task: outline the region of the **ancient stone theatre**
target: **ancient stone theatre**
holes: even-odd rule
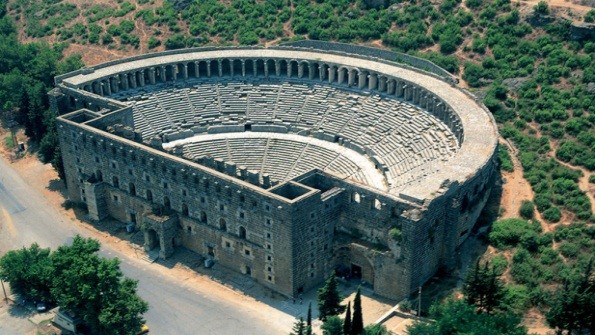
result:
[[[56,88],[49,93],[52,107],[59,110],[58,129],[70,200],[87,204],[89,219],[99,221],[109,217],[134,225],[144,232],[145,248],[159,250],[162,258],[170,256],[176,248],[187,248],[224,266],[245,274],[263,285],[286,296],[295,296],[321,283],[333,271],[363,279],[379,295],[395,299],[405,298],[442,268],[454,267],[458,248],[469,235],[489,195],[496,170],[497,127],[489,112],[469,93],[457,87],[453,79],[432,67],[420,68],[396,62],[383,51],[337,44],[306,42],[265,48],[245,47],[184,49],[137,56],[89,67],[56,78]]]

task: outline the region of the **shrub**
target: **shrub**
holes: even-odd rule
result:
[[[595,184],[595,174],[591,174],[589,177],[589,183]]]
[[[534,227],[527,220],[513,218],[513,219],[500,220],[495,222],[489,235],[490,242],[495,246],[499,248],[512,247],[516,246],[522,240],[537,238],[537,234]]]
[[[158,47],[160,44],[161,46],[161,41],[158,39],[152,36],[151,36],[148,41],[148,48],[151,49]]]
[[[502,302],[502,306],[515,314],[523,314],[530,304],[530,290],[524,285],[508,285],[505,289],[505,293]]]
[[[401,242],[402,238],[402,234],[401,230],[395,227],[394,227],[389,230],[389,234],[390,238],[397,242]]]
[[[568,258],[574,258],[579,254],[580,248],[577,244],[570,242],[565,242],[559,246],[560,253],[564,256]]]
[[[549,208],[543,212],[543,216],[547,221],[552,222],[559,222],[561,218],[561,212],[559,208],[555,207],[551,207]]]
[[[532,219],[533,218],[534,210],[534,206],[532,202],[527,200],[523,201],[519,210],[519,214],[524,218],[528,220]]]
[[[508,262],[506,258],[502,255],[496,255],[496,256],[492,258],[491,263],[494,270],[496,274],[501,275],[502,275],[508,266]]]
[[[540,258],[541,263],[545,265],[552,265],[560,261],[560,259],[559,255],[557,251],[551,248],[544,248],[541,253]]]

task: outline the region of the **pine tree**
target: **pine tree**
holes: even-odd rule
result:
[[[343,325],[343,330],[344,334],[350,334],[351,332],[351,312],[350,303],[349,301],[346,309],[346,313]]]
[[[306,333],[306,326],[302,317],[300,317],[299,320],[296,321],[293,326],[292,331],[289,335],[305,335]]]
[[[353,313],[351,323],[351,330],[350,335],[359,335],[363,334],[364,329],[362,312],[361,299],[361,293],[360,288],[358,288],[354,301]]]
[[[500,306],[500,302],[504,295],[504,288],[502,283],[494,268],[487,262],[482,266],[479,260],[478,260],[472,272],[468,274],[463,288],[463,292],[466,297],[466,302],[471,305],[475,305],[479,311],[483,311],[489,314]]]
[[[333,272],[326,282],[324,286],[318,290],[318,296],[319,320],[325,321],[328,316],[337,315],[343,312],[345,307],[340,304],[342,299],[339,294],[337,287],[337,283],[335,274]]]
[[[310,301],[308,308],[306,323],[306,330],[305,335],[312,335],[312,316],[311,307],[311,303]]]

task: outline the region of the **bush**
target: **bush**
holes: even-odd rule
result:
[[[533,218],[534,210],[534,206],[532,202],[527,200],[524,200],[521,205],[520,209],[519,210],[519,214],[524,218],[528,220],[532,219]]]
[[[570,242],[565,242],[559,246],[560,253],[565,257],[570,258],[574,258],[579,254],[580,248],[577,244]]]
[[[559,222],[561,218],[561,212],[559,208],[555,207],[551,207],[549,208],[543,212],[543,216],[547,221],[552,222]]]
[[[513,219],[500,220],[495,222],[489,235],[490,242],[498,248],[514,247],[522,240],[537,238],[537,233],[534,226],[526,220],[513,218]]]
[[[505,289],[505,293],[502,302],[502,306],[513,313],[519,315],[524,313],[530,304],[530,290],[524,285],[508,285]]]
[[[591,174],[589,177],[589,183],[595,184],[595,174]]]
[[[551,265],[555,264],[561,260],[557,251],[551,248],[544,248],[541,253],[540,258],[541,263],[545,265]]]
[[[389,230],[389,234],[390,238],[397,242],[401,242],[402,240],[402,234],[401,230],[395,227],[394,227]]]
[[[508,262],[506,258],[502,255],[496,255],[496,256],[492,258],[491,263],[494,270],[497,275],[502,275],[505,271],[508,266]]]
[[[151,49],[158,47],[160,44],[161,46],[161,41],[158,39],[152,36],[151,36],[148,41],[148,48]]]
[[[513,172],[514,170],[514,166],[509,153],[507,147],[500,145],[498,148],[498,162],[499,160],[501,170],[509,172]]]

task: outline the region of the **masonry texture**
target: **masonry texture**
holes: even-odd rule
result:
[[[401,300],[441,269],[453,269],[460,244],[467,238],[488,197],[496,169],[497,128],[490,114],[472,95],[459,88],[448,78],[377,57],[330,43],[316,43],[316,47],[282,46],[271,48],[209,48],[178,50],[144,55],[102,64],[56,77],[56,88],[49,93],[52,107],[60,111],[58,129],[70,200],[86,203],[91,220],[99,221],[108,217],[134,224],[144,232],[146,250],[157,248],[164,259],[179,247],[184,247],[255,279],[261,284],[287,296],[295,296],[320,284],[331,271],[362,278],[381,296]]]

